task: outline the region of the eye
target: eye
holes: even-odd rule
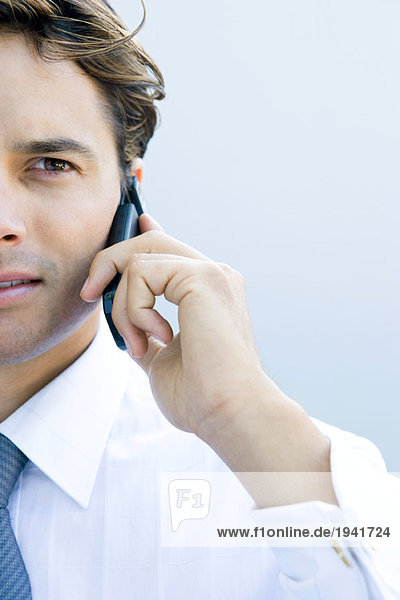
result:
[[[31,170],[35,170],[44,171],[45,173],[49,173],[49,176],[57,176],[63,172],[70,172],[75,169],[74,165],[68,161],[59,158],[43,157],[28,169]],[[67,169],[65,165],[69,165],[72,169]],[[43,167],[38,167],[38,165],[43,165]]]

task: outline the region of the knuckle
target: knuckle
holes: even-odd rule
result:
[[[225,263],[218,263],[219,268],[225,273],[229,275],[230,275],[233,273],[234,269],[229,265]]]
[[[231,278],[235,280],[241,281],[244,280],[242,273],[235,269],[231,266],[225,263],[218,263],[220,268],[224,274]]]
[[[219,279],[223,273],[222,269],[220,267],[219,263],[218,263],[211,261],[204,261],[201,263],[201,267],[203,274],[204,277],[213,279]]]
[[[221,264],[213,261],[203,261],[199,266],[199,276],[198,283],[205,285],[216,292],[219,293],[227,287],[227,282],[230,280],[225,271],[221,266]]]
[[[232,296],[236,296],[240,290],[244,289],[244,279],[241,273],[226,263],[213,263],[215,264],[208,267],[208,283],[212,289],[215,289],[221,297],[225,297],[230,300]]]
[[[134,269],[136,261],[136,256],[135,254],[131,254],[128,259],[127,264],[127,268],[130,274]]]
[[[142,261],[140,254],[136,253],[134,253],[129,256],[126,266],[128,276],[132,276],[137,275],[140,262]]]
[[[244,283],[244,278],[242,273],[236,269],[227,264],[223,263],[220,263],[221,266],[224,272],[231,278],[239,283]]]

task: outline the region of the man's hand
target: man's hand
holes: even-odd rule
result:
[[[81,293],[83,301],[95,301],[118,272],[122,274],[115,296],[111,315],[115,326],[123,337],[132,357],[147,372],[154,397],[161,411],[172,424],[182,430],[194,433],[210,445],[233,471],[329,471],[329,442],[312,423],[300,406],[287,397],[264,373],[256,344],[247,305],[244,279],[240,273],[226,264],[215,262],[191,247],[167,235],[153,218],[143,213],[139,221],[141,235],[99,251],[91,264],[88,284]],[[162,295],[177,306],[180,332],[174,336],[170,325],[154,308],[156,296]],[[336,502],[331,488],[320,492],[310,491],[316,498]],[[266,505],[267,499],[252,492],[259,504]],[[297,479],[296,493],[300,501],[304,499]],[[290,495],[283,503],[295,501]],[[311,489],[307,484],[306,497]]]
[[[116,292],[111,315],[116,327],[124,339],[132,357],[147,373],[155,398],[166,417],[179,429],[196,433],[212,417],[227,409],[243,391],[265,383],[265,376],[257,349],[247,308],[244,279],[241,274],[229,266],[214,261],[185,244],[167,235],[149,215],[143,214],[139,220],[141,235],[100,251],[93,260],[89,273],[90,283],[81,296],[86,301],[97,299],[118,271],[123,274]],[[180,332],[174,336],[170,325],[154,308],[156,296],[162,295],[178,306]]]

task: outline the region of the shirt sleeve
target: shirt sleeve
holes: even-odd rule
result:
[[[317,523],[322,526],[330,526],[334,523],[358,522],[367,526],[376,526],[387,522],[389,527],[398,521],[400,501],[400,479],[388,473],[380,452],[372,442],[364,438],[312,418],[313,423],[331,440],[331,470],[333,487],[340,506],[317,501],[260,509],[254,505],[250,512],[256,523],[267,528],[279,523]],[[346,547],[329,538],[317,546],[270,546],[281,570],[280,583],[288,598],[295,600],[336,600],[345,596],[354,600],[395,600],[400,598],[400,542],[372,547],[367,537],[359,541],[360,545]]]

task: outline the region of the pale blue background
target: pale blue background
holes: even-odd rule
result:
[[[264,368],[285,393],[302,404],[311,415],[372,439],[381,450],[390,470],[399,470],[399,307],[400,3],[387,0],[285,0],[211,1],[147,0],[147,23],[139,38],[165,74],[168,98],[159,105],[163,122],[150,143],[145,159],[144,193],[150,210],[167,232],[220,262],[226,262],[244,273],[250,312]],[[113,5],[132,29],[140,22],[141,13],[139,0],[114,0]],[[177,332],[176,310],[156,302]]]

